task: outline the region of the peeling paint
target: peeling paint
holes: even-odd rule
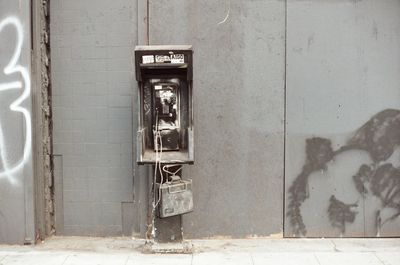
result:
[[[53,129],[52,124],[52,103],[51,98],[52,94],[51,73],[50,34],[50,17],[49,10],[50,0],[41,0],[40,17],[40,50],[41,70],[40,68],[41,76],[41,100],[42,104],[41,108],[42,110],[41,117],[42,125],[41,129],[42,135],[42,147],[41,154],[43,158],[41,166],[44,174],[44,178],[45,216],[45,233],[47,236],[55,234],[55,217],[54,194],[54,179],[53,150],[52,133]]]

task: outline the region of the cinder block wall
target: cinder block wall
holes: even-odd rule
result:
[[[136,1],[128,0],[52,0],[51,5],[51,41],[54,121],[54,143],[56,182],[62,193],[56,194],[57,222],[57,233],[68,235],[91,235],[100,236],[130,234],[132,227],[133,178],[132,173],[132,106],[133,80],[132,49],[136,45],[137,31],[137,20]]]
[[[279,1],[173,1],[149,1],[150,28],[149,32],[150,44],[194,44],[194,72],[196,140],[195,165],[184,167],[184,177],[194,179],[195,212],[182,217],[185,237],[197,238],[221,236],[235,237],[281,235],[283,227],[283,146],[285,4]],[[132,169],[135,163],[132,159],[132,140],[136,130],[130,96],[136,89],[136,82],[131,75],[132,51],[136,42],[136,31],[146,31],[145,24],[135,25],[137,11],[135,7],[138,1],[126,0],[109,1],[103,0],[57,0],[52,3],[52,42],[54,97],[55,147],[57,171],[56,179],[63,181],[63,198],[56,199],[63,208],[64,216],[58,230],[67,235],[118,235],[129,231],[131,222],[135,225],[135,231],[143,234],[145,211],[142,194],[147,191],[144,172],[135,171],[135,188],[142,206],[122,203],[132,201]]]
[[[355,189],[353,178],[361,164],[369,165],[370,155],[355,150],[326,161],[326,169],[317,164],[312,177],[300,173],[311,168],[305,162],[320,161],[330,155],[326,150],[339,150],[365,122],[382,112],[384,119],[371,132],[384,143],[399,134],[397,116],[391,120],[391,115],[399,112],[399,58],[400,21],[397,15],[400,8],[398,0],[331,1],[273,0],[254,1],[164,0],[135,1],[129,0],[53,0],[52,5],[52,59],[53,65],[56,178],[62,188],[62,193],[56,193],[58,212],[65,215],[58,218],[59,232],[69,235],[112,235],[129,234],[134,224],[136,233],[146,231],[146,171],[136,167],[132,154],[136,122],[131,97],[137,86],[133,76],[132,56],[137,34],[148,33],[149,44],[193,44],[194,50],[195,165],[183,168],[184,177],[193,179],[195,211],[182,217],[185,238],[271,236],[300,236],[355,236],[398,235],[400,218],[387,222],[384,228],[375,224],[377,213],[394,210],[381,205],[380,198],[371,193],[366,197]],[[390,151],[390,147],[364,139],[361,143],[373,150]],[[399,172],[398,149],[391,159],[394,172]],[[356,218],[345,225],[341,218],[345,214]],[[149,29],[145,20],[137,18],[137,14],[144,17],[149,13]],[[360,206],[355,212],[346,209],[356,203]],[[133,207],[133,178],[137,205]],[[137,3],[143,3],[143,10],[137,11]],[[392,197],[392,203],[398,202],[397,197]],[[398,184],[390,190],[399,190]],[[312,143],[307,151],[306,142]]]

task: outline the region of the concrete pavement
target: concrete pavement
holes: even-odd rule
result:
[[[360,264],[383,265],[400,265],[400,239],[283,239],[201,240],[188,241],[192,246],[193,253],[187,254],[145,254],[141,252],[144,242],[143,240],[124,238],[57,237],[53,237],[35,246],[18,246],[0,245],[0,265],[18,264],[29,265],[75,265],[79,264],[90,265],[131,265],[135,264],[145,265],[149,264],[178,265],[230,264],[251,265],[277,264],[282,265],[332,265]]]

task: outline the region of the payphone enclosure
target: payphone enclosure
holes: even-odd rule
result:
[[[188,213],[193,210],[192,180],[184,180],[174,173],[180,170],[182,164],[190,164],[194,163],[193,114],[193,107],[192,78],[193,74],[192,61],[193,52],[191,46],[136,46],[135,54],[136,78],[138,82],[138,102],[139,110],[137,140],[136,148],[138,164],[154,164],[154,178],[153,182],[155,191],[153,212],[158,205],[158,216],[162,218]],[[172,174],[163,168],[178,166],[178,170]]]
[[[152,163],[171,164],[191,164],[194,162],[193,115],[193,105],[192,78],[193,74],[192,59],[193,54],[192,47],[188,45],[157,46],[136,46],[135,53],[136,78],[138,82],[138,100],[139,110],[136,152],[137,156],[137,162],[140,164]],[[157,157],[157,152],[162,152],[162,157]]]

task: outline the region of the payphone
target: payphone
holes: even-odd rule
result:
[[[153,96],[154,107],[153,110],[153,135],[160,133],[161,139],[158,141],[154,138],[154,148],[163,151],[172,150],[179,151],[179,115],[180,111],[178,99],[178,86],[173,83],[162,83],[154,85]]]
[[[160,163],[165,164],[190,164],[194,163],[193,114],[192,83],[192,58],[193,52],[191,46],[137,46],[135,50],[136,72],[136,76],[139,86],[139,126],[137,136],[137,161],[140,164],[151,163],[156,163],[157,151],[163,152]]]
[[[193,104],[192,87],[193,68],[192,64],[193,56],[192,47],[187,45],[175,45],[171,46],[136,46],[135,51],[136,78],[138,82],[138,96],[139,112],[136,151],[138,164],[154,164],[154,188],[158,191],[155,199],[159,208],[159,218],[167,217],[193,211],[193,197],[191,188],[192,184],[191,180],[183,180],[179,172],[183,164],[194,164]],[[170,169],[176,169],[172,173]]]

